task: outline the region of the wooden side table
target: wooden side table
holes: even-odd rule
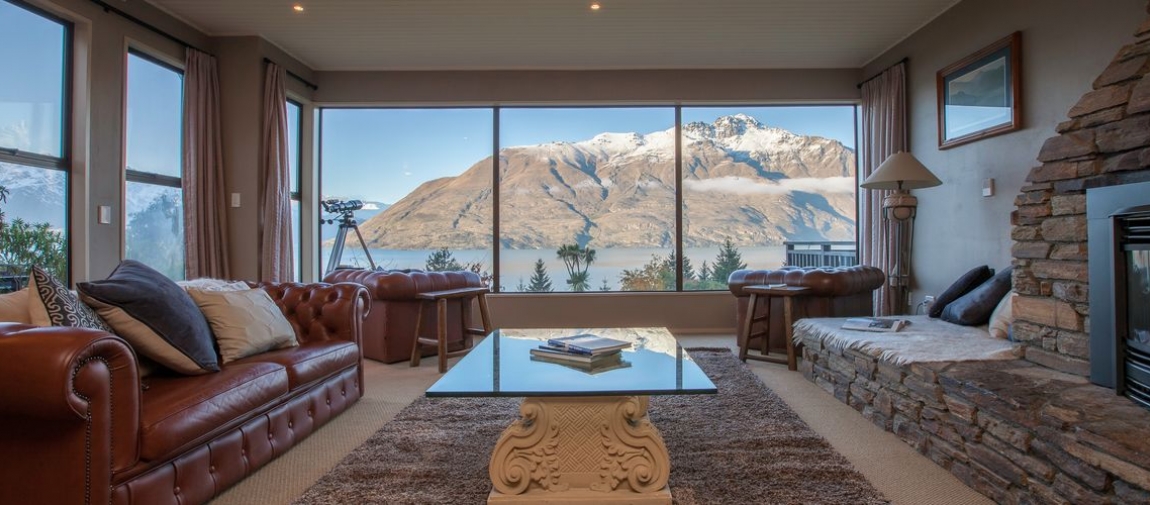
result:
[[[447,358],[464,355],[471,350],[472,335],[484,336],[492,332],[487,303],[485,296],[490,290],[486,287],[471,287],[447,290],[418,293],[415,297],[420,300],[420,308],[415,327],[415,339],[413,343],[410,366],[415,367],[419,366],[421,358],[421,346],[436,346],[439,373],[447,372]],[[461,317],[463,333],[463,349],[451,352],[447,352],[447,302],[453,299],[459,299],[461,304]],[[437,307],[437,338],[422,337],[424,311],[424,305],[433,301]],[[478,297],[482,328],[473,328],[469,326],[472,299]]]
[[[750,294],[742,333],[743,337],[739,343],[739,358],[743,361],[750,359],[775,363],[786,364],[791,371],[797,370],[797,361],[793,339],[793,301],[795,297],[802,296],[810,292],[812,288],[800,286],[785,286],[756,285],[744,287],[744,291]],[[770,316],[770,301],[773,296],[782,297],[783,305],[783,321],[787,358],[769,356]],[[760,355],[748,355],[749,341],[755,336],[761,336]],[[755,312],[759,304],[758,299],[761,295],[764,299],[765,310],[763,314],[756,316]],[[760,332],[751,334],[755,322],[763,321],[764,330]]]

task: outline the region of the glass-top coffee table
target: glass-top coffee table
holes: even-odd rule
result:
[[[647,419],[648,395],[717,394],[714,384],[664,328],[585,328],[581,329],[497,329],[474,348],[425,393],[429,397],[525,397],[520,408],[521,418],[505,429],[495,447],[489,467],[493,487],[487,503],[672,503],[667,483],[670,469],[668,452],[657,429]],[[534,359],[530,351],[550,338],[589,333],[633,343],[612,366],[589,370],[570,365]]]

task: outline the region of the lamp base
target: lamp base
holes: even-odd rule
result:
[[[891,193],[883,199],[883,204],[884,214],[887,219],[895,221],[901,221],[915,217],[918,202],[917,198],[911,195],[904,190],[898,190]]]

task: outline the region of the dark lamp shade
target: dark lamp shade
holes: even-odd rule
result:
[[[899,152],[887,158],[860,186],[866,189],[889,190],[902,190],[927,188],[941,185],[943,183],[911,154],[906,152]]]

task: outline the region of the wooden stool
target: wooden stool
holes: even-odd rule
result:
[[[447,372],[447,358],[464,355],[472,349],[472,335],[485,336],[492,331],[485,294],[489,291],[487,287],[469,287],[449,290],[419,293],[415,296],[420,300],[420,309],[415,328],[415,337],[413,345],[410,366],[415,367],[419,366],[421,357],[421,345],[436,346],[440,373]],[[450,299],[459,299],[461,304],[461,321],[463,332],[463,349],[451,352],[447,352],[447,304]],[[437,307],[437,321],[438,325],[436,338],[426,338],[421,335],[426,304],[434,301]],[[468,326],[471,314],[471,301],[477,296],[483,328],[472,328]]]
[[[787,364],[789,371],[797,370],[797,361],[793,339],[793,299],[809,292],[812,288],[799,286],[782,286],[757,285],[744,287],[744,291],[750,294],[747,308],[746,317],[743,323],[743,337],[739,343],[739,358],[743,361],[750,359],[774,363]],[[770,301],[772,296],[783,297],[783,309],[785,344],[787,355],[786,359],[769,356],[770,310]],[[755,336],[761,336],[760,355],[748,355],[749,341]],[[755,314],[760,294],[764,297],[765,314],[757,316]],[[763,320],[764,331],[752,334],[753,324]]]

